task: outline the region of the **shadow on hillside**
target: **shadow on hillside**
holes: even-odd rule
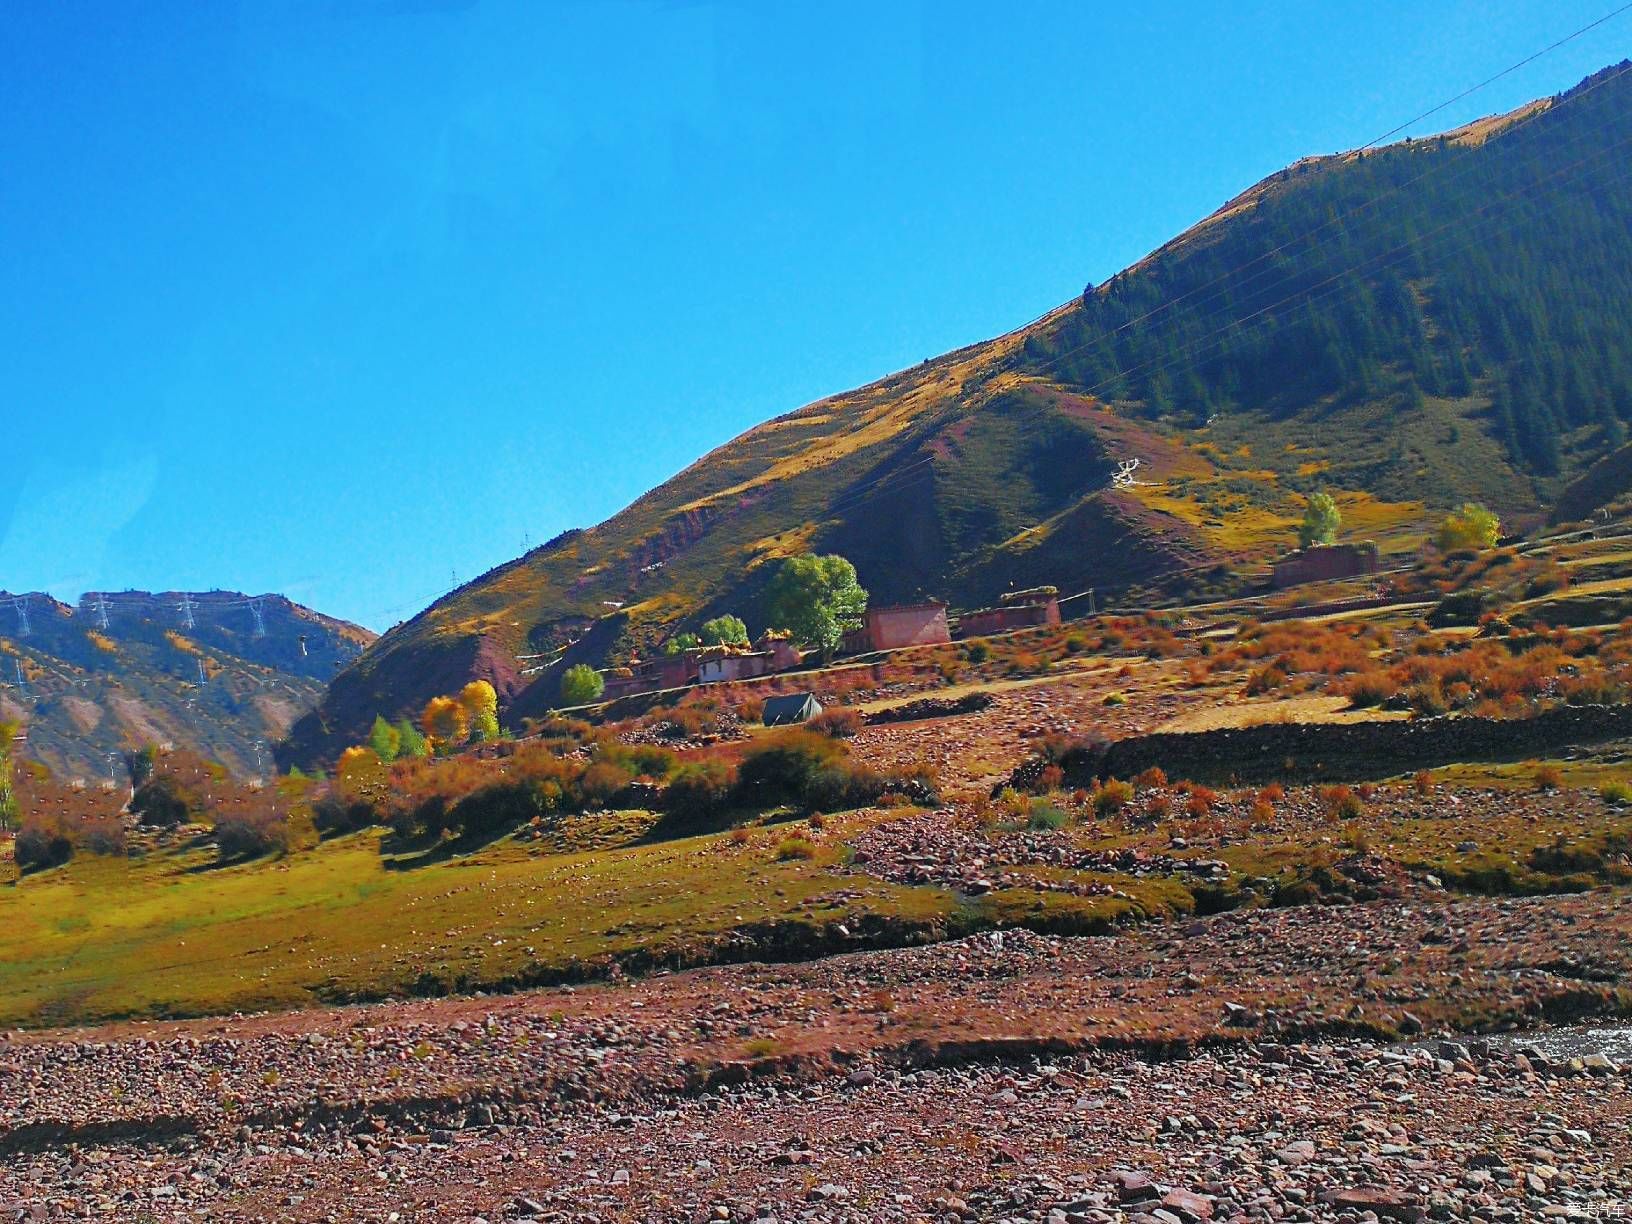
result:
[[[399,872],[410,871],[442,864],[477,852],[516,833],[520,826],[504,826],[496,829],[464,832],[450,839],[433,832],[410,835],[390,834],[379,844],[384,870]]]

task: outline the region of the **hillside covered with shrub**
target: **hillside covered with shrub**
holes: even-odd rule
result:
[[[1025,327],[779,417],[716,449],[600,526],[570,532],[460,588],[388,634],[337,678],[321,710],[296,725],[287,759],[316,761],[357,740],[377,713],[395,719],[477,675],[528,711],[547,707],[563,666],[645,650],[721,611],[743,615],[755,631],[770,562],[804,550],[845,554],[877,603],[935,594],[960,607],[982,606],[1007,588],[1045,582],[1143,599],[1238,585],[1243,569],[1290,545],[1306,496],[1327,488],[1342,508],[1348,533],[1400,549],[1442,507],[1477,498],[1517,521],[1544,514],[1563,485],[1624,440],[1632,406],[1632,337],[1621,310],[1632,286],[1632,198],[1625,189],[1624,154],[1632,132],[1632,65],[1619,64],[1559,95],[1434,138],[1303,161],[1261,182],[1146,259]],[[555,670],[523,677],[515,657],[566,650]],[[1136,484],[1113,487],[1113,473],[1134,458]]]

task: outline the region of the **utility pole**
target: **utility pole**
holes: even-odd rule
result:
[[[182,614],[184,627],[188,630],[195,629],[194,609],[195,603],[190,593],[184,592],[177,610]]]

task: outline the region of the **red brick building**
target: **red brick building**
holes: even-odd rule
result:
[[[927,601],[921,603],[873,608],[868,609],[860,626],[844,636],[844,649],[848,654],[951,642],[945,604],[937,601]]]
[[[1061,621],[1057,588],[1042,587],[1023,591],[1012,592],[1003,596],[998,606],[965,613],[958,619],[957,636],[961,638],[984,636],[1038,626],[1058,625]]]
[[[681,687],[694,682],[697,676],[700,650],[692,649],[672,655],[660,655],[650,659],[632,661],[629,667],[610,669],[604,673],[605,687],[604,698],[609,700],[638,693]]]
[[[1374,541],[1315,546],[1293,552],[1272,562],[1273,586],[1278,589],[1320,581],[1330,581],[1375,574],[1380,570],[1379,550]]]

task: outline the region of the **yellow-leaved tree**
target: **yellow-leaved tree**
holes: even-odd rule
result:
[[[1434,536],[1434,543],[1443,552],[1466,550],[1482,550],[1494,547],[1500,534],[1500,522],[1497,515],[1479,503],[1467,502],[1445,516]]]
[[[462,744],[469,738],[469,720],[467,710],[457,699],[445,696],[431,698],[425,707],[422,716],[422,728],[433,749],[440,751]]]
[[[20,805],[15,792],[13,764],[11,755],[14,737],[19,733],[19,724],[0,719],[0,830],[9,830],[15,828],[18,821]]]
[[[457,698],[466,713],[470,738],[477,741],[491,741],[499,738],[500,732],[497,714],[498,706],[497,694],[492,684],[485,680],[473,680],[464,687]]]

